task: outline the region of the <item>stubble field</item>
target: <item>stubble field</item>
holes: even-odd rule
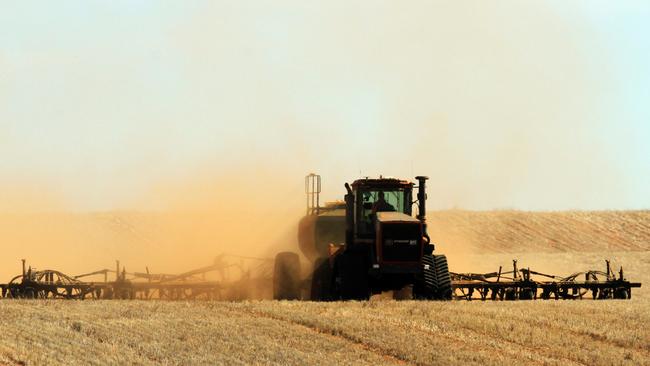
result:
[[[512,364],[587,365],[650,364],[649,301],[642,299],[628,301],[536,302],[482,302],[462,303],[378,301],[339,303],[281,302],[192,302],[93,301],[77,302],[47,301],[3,301],[0,305],[2,336],[0,343],[0,361],[7,364],[352,364],[415,364],[419,365]]]
[[[339,364],[494,365],[498,364],[583,365],[650,365],[650,297],[644,287],[634,291],[632,300],[591,301],[445,302],[394,301],[376,297],[367,302],[326,303],[261,301],[223,302],[90,301],[0,300],[0,364]],[[563,274],[589,269],[604,269],[604,258],[611,259],[616,270],[622,264],[629,279],[650,285],[650,214],[646,212],[565,213],[529,214],[516,212],[472,213],[461,212],[431,214],[432,235],[440,251],[449,254],[451,269],[455,271],[490,271],[510,265],[512,259],[539,271]],[[446,232],[434,228],[447,227]]]

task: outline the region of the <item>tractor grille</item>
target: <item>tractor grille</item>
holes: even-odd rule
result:
[[[392,262],[414,262],[420,260],[421,255],[422,235],[420,223],[387,223],[382,225],[381,254],[381,260]]]

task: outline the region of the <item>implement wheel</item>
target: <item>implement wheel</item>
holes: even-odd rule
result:
[[[623,299],[623,300],[631,298],[630,297],[630,291],[627,289],[622,287],[614,290],[613,298],[616,299]]]
[[[274,299],[279,300],[295,300],[300,299],[300,263],[298,254],[291,252],[282,252],[276,255],[275,261],[273,281],[273,289]]]
[[[519,293],[519,299],[522,300],[533,300],[535,297],[535,291],[531,288],[522,288]]]

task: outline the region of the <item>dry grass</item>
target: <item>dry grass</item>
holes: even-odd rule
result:
[[[588,269],[603,269],[605,257],[611,259],[616,269],[623,264],[628,279],[643,282],[646,287],[634,291],[631,301],[450,302],[379,301],[338,303],[282,302],[232,302],[44,301],[0,300],[0,364],[366,364],[388,364],[495,365],[499,364],[600,365],[650,365],[650,247],[650,212],[570,212],[566,213],[480,212],[448,211],[431,214],[431,232],[440,252],[448,254],[452,271],[494,271],[501,265],[508,269],[513,258],[518,259],[521,266],[562,275]],[[141,224],[129,232],[137,248]]]
[[[571,301],[462,303],[373,301],[341,303],[277,302],[268,301],[239,303],[107,301],[68,302],[62,301],[0,301],[0,310],[3,335],[0,339],[0,361],[9,364],[311,364],[508,364],[519,363],[573,365],[650,364],[650,324],[649,301],[642,299],[627,301]]]

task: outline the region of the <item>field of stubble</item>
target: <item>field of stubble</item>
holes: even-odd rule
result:
[[[593,301],[445,302],[394,301],[375,297],[368,302],[349,302],[327,303],[262,301],[238,302],[86,301],[0,300],[0,363],[7,364],[288,364],[353,364],[480,365],[518,364],[579,365],[650,364],[650,297],[642,287],[634,291],[632,300]],[[554,264],[559,269],[590,268],[606,255],[630,268],[628,275],[632,280],[650,283],[647,272],[650,252],[586,253],[559,253],[491,254],[479,256],[489,263],[505,262],[512,257]]]
[[[650,365],[650,235],[650,212],[555,213],[537,214],[514,212],[476,213],[458,211],[432,214],[433,237],[440,251],[448,253],[452,271],[494,271],[502,264],[507,269],[513,259],[518,259],[520,264],[544,272],[563,274],[589,269],[604,269],[604,258],[611,259],[616,270],[623,264],[627,279],[644,283],[644,288],[633,290],[632,300],[591,301],[475,302],[424,302],[387,300],[375,297],[368,302],[326,303],[261,301],[237,302],[84,301],[0,300],[0,364],[228,364],[343,364],[492,365],[513,364],[584,365]],[[462,243],[465,249],[459,251],[448,243]]]
[[[0,307],[2,334],[0,341],[0,362],[7,364],[322,364],[431,364],[454,365],[477,364],[490,365],[505,364],[596,365],[627,364],[631,365],[650,364],[650,301],[641,298],[628,301],[561,301],[464,303],[378,301],[339,303],[281,302],[266,301],[230,303],[226,302],[60,301],[1,301]]]

